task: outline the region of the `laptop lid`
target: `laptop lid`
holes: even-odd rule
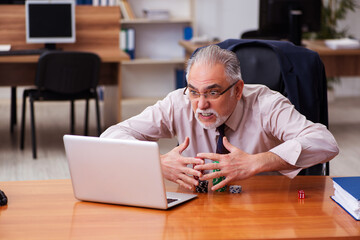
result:
[[[168,205],[160,161],[159,148],[156,142],[149,142],[143,141],[111,139],[69,135],[64,135],[64,141],[65,149],[68,161],[73,187],[75,197],[80,200],[133,206],[166,209],[173,206],[196,197],[194,194],[174,193],[170,193],[172,199],[177,199]]]

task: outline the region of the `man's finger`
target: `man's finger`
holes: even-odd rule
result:
[[[181,186],[187,189],[192,190],[193,190],[193,187],[190,185],[186,183],[180,179],[177,179],[176,182],[177,183]]]
[[[197,157],[204,159],[209,159],[215,161],[221,161],[222,155],[223,154],[211,153],[199,153],[198,152]]]
[[[199,158],[182,158],[181,160],[183,164],[204,164],[204,160],[203,160]]]
[[[179,177],[180,181],[181,180],[188,185],[192,187],[192,186],[196,186],[198,185],[198,181],[196,180],[191,176],[185,175],[187,174],[181,174]]]
[[[200,171],[192,169],[192,168],[185,167],[182,171],[186,174],[194,176],[201,177],[202,175],[202,173]]]
[[[200,176],[200,180],[210,180],[216,178],[222,177],[224,175],[220,172],[222,171],[215,171],[217,172],[213,172],[206,174],[204,174],[201,178]]]
[[[193,168],[196,170],[200,170],[198,171],[205,170],[212,170],[219,169],[219,163],[208,163],[206,164],[201,165],[197,165]]]
[[[230,180],[226,178],[224,180],[213,186],[211,188],[212,191],[215,191],[225,186]]]

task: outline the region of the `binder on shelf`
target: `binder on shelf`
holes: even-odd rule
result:
[[[100,6],[107,6],[108,4],[108,0],[100,0]]]
[[[130,18],[125,6],[124,2],[120,0],[119,2],[118,0],[118,6],[119,4],[121,14],[121,18],[124,19],[129,20]]]
[[[107,6],[115,6],[116,4],[116,0],[107,0]]]
[[[121,29],[120,34],[120,49],[125,52],[127,52],[127,47],[126,49],[127,43],[127,30],[125,29]]]
[[[134,19],[136,18],[133,10],[130,4],[127,0],[121,0],[124,2],[125,8],[126,9],[130,19]]]
[[[135,59],[135,29],[131,28],[128,28],[126,32],[126,51],[129,55],[131,60],[132,59]]]
[[[117,0],[81,0],[84,1],[89,1],[93,2],[91,4],[94,6],[114,6],[118,4],[116,4]]]
[[[356,220],[360,220],[360,176],[356,177],[332,177],[335,191],[333,196],[330,197],[346,211]]]
[[[193,36],[193,31],[192,27],[188,26],[189,27],[185,27],[184,30],[184,40],[191,40]]]
[[[118,0],[117,5],[119,5],[121,13],[122,18],[128,20],[136,19],[133,11],[129,3],[125,0]]]

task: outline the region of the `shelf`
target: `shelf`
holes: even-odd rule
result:
[[[119,21],[120,29],[133,29],[135,36],[135,42],[131,41],[135,51],[135,60],[121,61],[122,91],[122,95],[126,104],[138,101],[139,100],[127,98],[139,97],[143,98],[165,96],[170,92],[174,90],[176,86],[176,81],[185,66],[185,58],[184,49],[177,43],[184,38],[185,28],[190,27],[194,29],[194,10],[195,0],[128,0],[136,17],[132,19],[122,19]],[[148,19],[143,13],[143,9],[163,9],[169,11],[169,17],[164,19]],[[127,43],[125,33],[122,34],[122,44]],[[132,50],[132,45],[127,47]]]
[[[183,64],[185,63],[185,59],[183,58],[165,59],[157,59],[143,58],[139,58],[141,59],[136,59],[132,60],[122,61],[122,65],[143,65],[160,64]]]
[[[171,23],[178,24],[191,24],[192,20],[188,18],[173,18],[165,20],[155,20],[143,18],[138,18],[136,19],[131,20],[121,19],[120,22],[122,24],[167,24]]]

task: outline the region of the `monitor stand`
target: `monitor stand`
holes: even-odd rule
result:
[[[295,45],[302,46],[301,42],[302,38],[302,12],[299,10],[291,10],[289,13],[289,18],[290,22],[289,27],[289,41],[295,44]]]
[[[56,46],[56,44],[54,43],[45,43],[45,50],[61,50],[62,49],[57,49]]]

